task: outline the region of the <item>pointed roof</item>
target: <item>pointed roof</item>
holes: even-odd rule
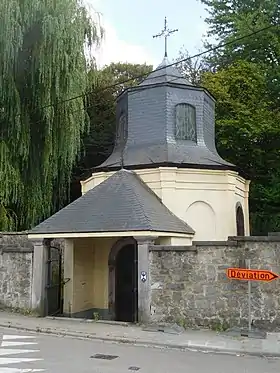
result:
[[[49,218],[31,230],[28,234],[39,234],[80,233],[140,231],[158,231],[174,233],[194,234],[194,230],[171,212],[162,202],[159,198],[142,180],[135,172],[124,170],[120,170],[73,202]]]
[[[175,66],[170,66],[170,62],[168,60],[165,56],[162,62],[144,81],[139,84],[139,86],[145,86],[154,84],[167,83],[172,83],[170,82],[177,84],[192,85],[191,83],[186,80]]]

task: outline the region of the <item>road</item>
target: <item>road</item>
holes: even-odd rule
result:
[[[45,371],[51,373],[123,373],[127,372],[152,373],[236,373],[280,373],[280,360],[251,357],[243,357],[215,354],[210,354],[188,351],[166,350],[116,344],[86,340],[79,340],[65,337],[17,332],[9,329],[0,329],[0,373],[24,373]],[[103,358],[96,358],[95,354],[101,354]],[[111,361],[104,358],[111,354]]]

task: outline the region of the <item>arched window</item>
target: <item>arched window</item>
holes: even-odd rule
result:
[[[119,118],[119,120],[117,126],[116,141],[117,145],[121,144],[122,143],[126,140],[127,134],[127,116],[125,112],[122,112]]]
[[[175,110],[175,138],[178,140],[188,140],[196,142],[197,138],[196,123],[196,110],[194,106],[184,103],[176,105]]]
[[[237,236],[245,236],[244,218],[243,210],[241,205],[238,205],[236,211],[236,222],[237,232]]]

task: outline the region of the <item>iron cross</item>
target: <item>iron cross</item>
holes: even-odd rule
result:
[[[167,38],[172,34],[179,31],[176,29],[172,30],[168,29],[167,23],[167,19],[165,16],[164,27],[164,28],[161,33],[158,34],[153,36],[153,38],[158,38],[163,36],[165,39],[165,57],[167,57]]]

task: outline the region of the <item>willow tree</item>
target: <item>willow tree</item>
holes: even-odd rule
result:
[[[87,68],[85,52],[85,46],[90,47],[99,41],[100,30],[86,9],[79,0],[1,0],[0,5],[0,230],[15,229],[15,224],[20,229],[27,229],[50,214],[65,201],[72,169],[80,149],[80,139],[87,126],[88,119],[84,106],[84,94],[87,88]]]

